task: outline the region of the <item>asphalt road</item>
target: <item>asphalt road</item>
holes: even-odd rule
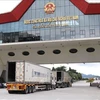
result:
[[[30,94],[25,95],[27,94],[8,94],[7,90],[5,89],[0,89],[0,100],[100,100],[100,89],[99,89],[96,87],[89,87],[89,84],[84,81],[79,81],[81,82],[77,82],[73,84],[73,87],[69,88],[63,88],[49,91],[45,91],[37,92]]]

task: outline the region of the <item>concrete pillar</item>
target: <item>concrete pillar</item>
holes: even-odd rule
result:
[[[2,82],[6,82],[6,66],[4,66],[0,65],[0,81]]]
[[[4,71],[4,66],[2,65],[0,65],[0,76],[1,76],[3,69]]]

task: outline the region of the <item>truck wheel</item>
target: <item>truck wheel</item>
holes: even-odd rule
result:
[[[52,85],[52,89],[56,89],[56,86],[54,85]]]
[[[72,83],[70,83],[70,87],[72,87]]]
[[[52,85],[50,85],[50,90],[52,90]]]
[[[8,91],[9,94],[12,94],[14,92],[12,91]]]
[[[65,83],[65,87],[67,87],[67,83]]]
[[[61,88],[64,88],[64,83],[62,83],[61,86]]]
[[[69,81],[67,84],[67,87],[70,87]]]
[[[91,82],[90,85],[91,86],[92,86]]]
[[[28,94],[28,87],[27,85],[25,91],[24,89],[24,94]]]
[[[32,90],[30,85],[28,88],[28,93],[31,93],[31,89]]]
[[[50,89],[49,85],[46,85],[46,90],[49,90]]]
[[[61,88],[60,84],[59,86],[58,84],[58,88]]]
[[[31,93],[34,93],[35,89],[35,87],[33,86],[31,86]]]
[[[54,85],[52,85],[52,91],[54,89]]]
[[[54,89],[56,89],[56,85],[54,85]]]

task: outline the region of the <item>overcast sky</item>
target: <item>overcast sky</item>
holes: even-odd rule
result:
[[[0,0],[0,13],[4,13],[12,11],[22,0]]]
[[[86,2],[91,3],[100,3],[100,0],[85,0]]]
[[[50,68],[52,68],[54,66],[55,67],[62,66],[60,65],[65,65],[67,69],[70,67],[77,70],[78,71],[82,73],[89,74],[100,75],[100,63],[93,63],[95,64],[91,63],[93,64],[61,64],[47,65],[43,65]],[[4,13],[12,11],[14,7],[15,8],[22,0],[0,0],[0,13]],[[94,3],[95,2],[100,3],[100,0],[86,0],[87,2]]]

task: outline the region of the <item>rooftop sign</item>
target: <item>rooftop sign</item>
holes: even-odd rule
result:
[[[35,30],[36,28],[50,28],[50,27],[72,26],[72,25],[79,25],[79,23],[77,21],[74,20],[78,20],[78,16],[62,16],[62,17],[53,17],[53,18],[38,18],[38,19],[32,19],[32,20],[24,20],[24,24],[28,25],[27,24],[33,24],[34,26],[33,27]],[[39,24],[38,23],[39,23]],[[38,24],[38,25],[37,24]]]
[[[77,20],[78,18],[78,16],[62,16],[64,17],[60,17],[46,18],[40,18],[28,20],[24,20],[24,24],[34,24],[39,23],[52,22],[60,21],[73,20]]]

